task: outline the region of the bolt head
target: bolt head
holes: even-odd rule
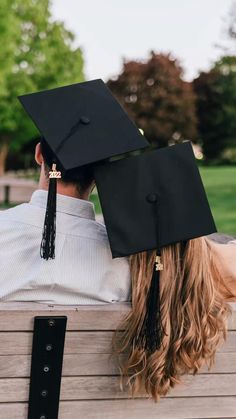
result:
[[[52,344],[47,344],[46,346],[46,350],[49,351],[51,351],[53,347]]]

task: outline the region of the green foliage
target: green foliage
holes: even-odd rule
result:
[[[229,148],[225,149],[223,153],[221,155],[221,162],[224,164],[232,164],[236,165],[236,147],[232,148]]]
[[[83,67],[83,58],[80,48],[74,48],[74,35],[66,29],[62,22],[54,22],[50,15],[50,0],[1,0],[0,17],[0,34],[1,38],[0,55],[1,66],[0,71],[0,146],[7,142],[15,149],[19,149],[21,145],[36,134],[36,129],[24,112],[17,100],[17,95],[55,87],[59,85],[67,84],[84,80]]]
[[[95,210],[96,214],[100,214],[102,213],[100,201],[98,196],[97,192],[90,195],[90,200],[94,205],[95,206]]]
[[[199,77],[195,79],[193,83],[197,99],[197,112],[199,124],[198,128],[203,146],[203,152],[208,160],[220,160],[228,148],[236,148],[236,56],[227,56],[220,59],[208,73],[204,72],[200,73]]]
[[[162,146],[167,144],[169,140],[176,141],[186,138],[194,139],[196,136],[196,123],[194,97],[191,84],[186,82],[182,78],[182,69],[178,61],[169,55],[161,54],[156,54],[152,52],[149,58],[146,62],[132,61],[124,63],[123,70],[117,79],[108,81],[108,85],[138,126],[144,130],[145,135],[150,142]]]
[[[221,166],[219,167],[201,167],[200,170],[209,201],[216,223],[219,232],[236,236],[236,193],[235,195],[236,187],[236,167],[230,166]]]

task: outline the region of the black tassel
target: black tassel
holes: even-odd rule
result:
[[[160,272],[163,268],[163,265],[161,263],[160,255],[157,254],[152,276],[150,286],[147,297],[146,304],[146,311],[143,323],[141,330],[139,334],[136,338],[136,345],[152,353],[160,348],[163,337],[163,331],[161,319],[160,300]]]
[[[56,226],[56,210],[57,178],[61,178],[61,172],[56,171],[56,165],[54,162],[52,166],[52,171],[49,172],[49,183],[47,203],[45,218],[44,223],[43,233],[40,250],[40,256],[46,260],[55,258],[55,248]]]

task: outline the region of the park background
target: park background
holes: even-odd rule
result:
[[[36,187],[39,171],[34,161],[34,149],[40,135],[17,101],[18,95],[101,77],[154,147],[161,147],[189,140],[191,141],[219,232],[236,235],[236,1],[202,0],[196,2],[187,0],[145,1],[123,0],[119,2],[104,0],[97,2],[92,1],[60,0],[0,0],[0,63],[0,208],[3,209],[29,199],[31,193]],[[91,197],[99,214],[100,208],[96,192]]]

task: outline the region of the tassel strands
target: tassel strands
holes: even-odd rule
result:
[[[153,268],[153,272],[151,281],[150,288],[147,300],[147,305],[146,328],[146,349],[151,352],[151,353],[160,348],[161,343],[163,336],[161,320],[160,299],[160,273],[163,269],[163,265],[161,261],[161,252],[156,254],[156,260]]]
[[[156,224],[157,247],[155,261],[153,268],[152,275],[146,301],[146,310],[143,323],[140,331],[138,335],[135,339],[135,345],[142,348],[146,350],[150,353],[154,352],[160,348],[164,333],[162,325],[161,317],[160,294],[160,273],[164,268],[161,258],[161,251],[159,237],[159,214],[157,198],[157,194],[151,194],[146,197],[148,202],[152,204],[154,210],[153,213]]]
[[[61,177],[61,172],[56,170],[56,164],[57,163],[53,162],[51,171],[49,171],[49,183],[47,203],[45,218],[44,223],[43,233],[40,250],[40,256],[46,260],[55,258],[55,248],[56,226],[56,205],[57,183],[57,179]]]
[[[152,276],[146,302],[146,311],[142,327],[139,335],[136,340],[137,345],[142,347],[149,352],[152,353],[160,348],[163,336],[163,332],[161,320],[160,299],[160,273],[163,269],[163,265],[161,262],[161,255],[157,253],[156,257],[156,261],[154,265],[153,270]]]

